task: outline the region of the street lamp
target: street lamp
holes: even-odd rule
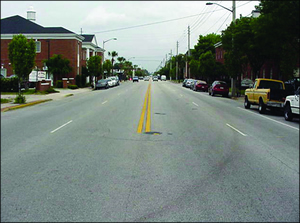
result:
[[[232,22],[235,22],[236,14],[235,0],[233,0],[232,3],[232,10],[221,5],[217,3],[215,3],[209,2],[205,4],[208,5],[212,5],[214,4],[219,6],[231,12],[232,12]],[[231,78],[231,96],[233,97],[235,95],[236,91],[235,81],[237,81],[233,78]],[[233,43],[233,38],[232,40],[232,45]]]
[[[112,38],[110,39],[109,39],[105,41],[103,41],[103,51],[104,49],[104,44],[109,41],[113,40],[117,40],[117,38]],[[103,53],[103,62],[104,60],[104,51]]]

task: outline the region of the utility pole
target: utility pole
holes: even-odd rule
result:
[[[170,75],[171,77],[172,64],[172,51],[171,49],[170,56],[171,54],[170,67]]]
[[[190,58],[190,26],[188,26],[188,55]],[[190,79],[190,69],[188,61],[187,62],[188,68],[187,72],[188,70],[189,77]]]
[[[176,82],[178,79],[178,40],[177,42],[177,46],[176,59]]]

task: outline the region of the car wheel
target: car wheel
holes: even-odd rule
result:
[[[248,100],[247,96],[245,96],[245,98],[244,105],[245,109],[249,109],[251,105],[249,101]]]
[[[286,106],[284,108],[284,114],[285,120],[290,121],[292,121],[293,117],[292,110],[291,112],[290,104],[286,104]]]
[[[215,95],[213,91],[211,91],[211,96],[214,96]]]
[[[262,99],[260,99],[259,104],[259,105],[258,109],[260,114],[264,114],[266,109],[266,107]]]

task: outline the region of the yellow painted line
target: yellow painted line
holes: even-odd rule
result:
[[[146,125],[145,132],[150,132],[151,122],[151,93],[150,95],[151,89],[151,85],[149,85],[148,101],[147,112]]]
[[[149,83],[148,87],[145,97],[144,103],[143,106],[141,115],[140,120],[138,126],[137,133],[141,133],[143,128],[144,118],[146,110],[148,97],[150,86],[150,85]]]

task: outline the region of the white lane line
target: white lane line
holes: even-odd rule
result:
[[[199,105],[193,102],[192,102],[195,106],[199,106]]]
[[[184,95],[180,94],[181,97],[184,97],[182,96]]]
[[[102,104],[103,104],[107,103],[107,99],[106,101],[102,102]]]
[[[50,132],[53,133],[65,126],[72,122],[72,120],[64,124],[56,129]]]
[[[295,129],[299,131],[299,128],[294,127],[289,125],[275,120],[267,117],[263,115],[259,114],[260,117],[262,117],[275,122],[282,125]],[[258,115],[258,114],[255,113],[240,107],[238,107],[238,108],[243,110],[247,112],[250,112],[251,114]]]
[[[118,97],[120,94],[122,93],[118,93]]]
[[[225,124],[228,126],[239,133],[244,136],[248,136],[237,129],[233,127],[227,123]]]

